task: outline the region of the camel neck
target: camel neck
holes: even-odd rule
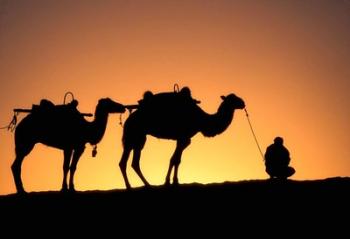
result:
[[[234,113],[234,109],[225,105],[224,101],[220,106],[218,110],[215,114],[207,114],[206,120],[205,120],[201,131],[204,136],[211,137],[220,134],[228,128],[232,121]]]
[[[92,143],[90,144],[94,145],[100,142],[105,132],[107,124],[108,118],[108,113],[104,111],[98,106],[97,105],[95,112],[95,116],[94,121],[91,122],[89,126],[89,134],[90,138],[89,143]]]

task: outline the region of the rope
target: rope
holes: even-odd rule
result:
[[[260,146],[254,131],[250,120],[249,117],[248,113],[246,108],[244,108],[244,110],[246,114],[247,119],[252,133],[255,140],[257,146],[259,150],[261,156],[264,161],[264,156],[263,154]]]
[[[19,112],[14,112],[14,115],[10,123],[6,126],[0,128],[1,129],[7,129],[9,131],[13,132],[15,130],[17,123],[17,114],[18,116]]]
[[[119,125],[123,128],[122,114],[122,112],[119,117]]]

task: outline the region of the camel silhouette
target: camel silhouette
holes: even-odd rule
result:
[[[46,100],[42,100],[40,106],[33,107],[32,113],[26,116],[18,125],[15,132],[15,149],[16,157],[11,167],[16,187],[18,193],[25,193],[21,178],[21,166],[25,156],[29,154],[37,142],[45,145],[60,149],[64,152],[63,174],[62,191],[75,191],[74,184],[74,176],[77,164],[85,148],[85,144],[88,143],[95,146],[101,140],[105,132],[109,113],[121,113],[125,112],[125,107],[121,104],[115,102],[108,98],[104,98],[99,100],[95,110],[95,116],[92,122],[85,120],[83,115],[76,109],[77,101],[74,101],[75,104],[54,106],[52,103]],[[70,169],[69,190],[67,186],[67,174]]]
[[[197,105],[199,102],[191,97],[189,88],[185,87],[179,92],[169,92],[153,94],[149,91],[144,94],[143,100],[140,100],[138,109],[129,116],[125,123],[123,133],[123,153],[119,165],[127,188],[131,188],[126,172],[129,155],[133,150],[133,156],[132,167],[146,186],[150,186],[141,171],[139,162],[142,150],[146,141],[146,135],[151,135],[158,138],[169,139],[177,141],[176,149],[171,158],[165,181],[166,185],[170,184],[170,174],[174,168],[173,180],[173,184],[178,184],[178,168],[180,163],[183,150],[190,145],[191,139],[196,133],[200,132],[207,137],[212,137],[221,133],[229,126],[233,118],[235,109],[243,109],[245,105],[244,101],[232,93],[226,96],[221,96],[222,101],[216,114],[209,114],[205,112]]]

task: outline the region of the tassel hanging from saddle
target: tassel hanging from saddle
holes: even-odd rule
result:
[[[94,145],[93,148],[92,153],[92,157],[96,157],[97,151],[97,145]]]

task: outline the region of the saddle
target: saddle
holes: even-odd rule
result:
[[[18,109],[20,108],[14,109],[15,114],[16,113],[22,112],[27,113],[31,113],[37,115],[58,114],[58,116],[68,115],[73,116],[79,115],[80,116],[92,116],[92,114],[90,113],[83,113],[79,112],[77,108],[78,104],[78,101],[74,99],[69,103],[67,104],[62,104],[56,105],[51,101],[46,99],[42,99],[39,104],[33,104],[31,109]]]
[[[168,92],[164,92],[156,94],[154,94],[150,91],[146,91],[144,94],[142,99],[138,101],[139,107],[142,108],[147,107],[151,105],[156,101],[158,100],[163,101],[171,100],[177,102],[181,105],[182,104],[199,104],[200,102],[199,100],[195,99],[192,97],[190,89],[187,87],[183,87],[180,91]]]
[[[44,112],[51,111],[57,109],[62,109],[67,110],[78,111],[77,109],[78,101],[76,100],[71,100],[73,101],[67,104],[57,105],[56,105],[52,102],[51,101],[46,99],[42,99],[39,105],[33,104],[32,107],[32,113]]]
[[[32,105],[31,114],[35,117],[37,117],[45,121],[48,120],[50,121],[55,118],[57,119],[73,121],[82,119],[82,116],[80,112],[79,112],[77,108],[78,102],[77,100],[72,100],[70,103],[66,104],[60,104],[56,105],[52,102],[51,101],[46,99],[42,99],[39,105],[35,104]]]

